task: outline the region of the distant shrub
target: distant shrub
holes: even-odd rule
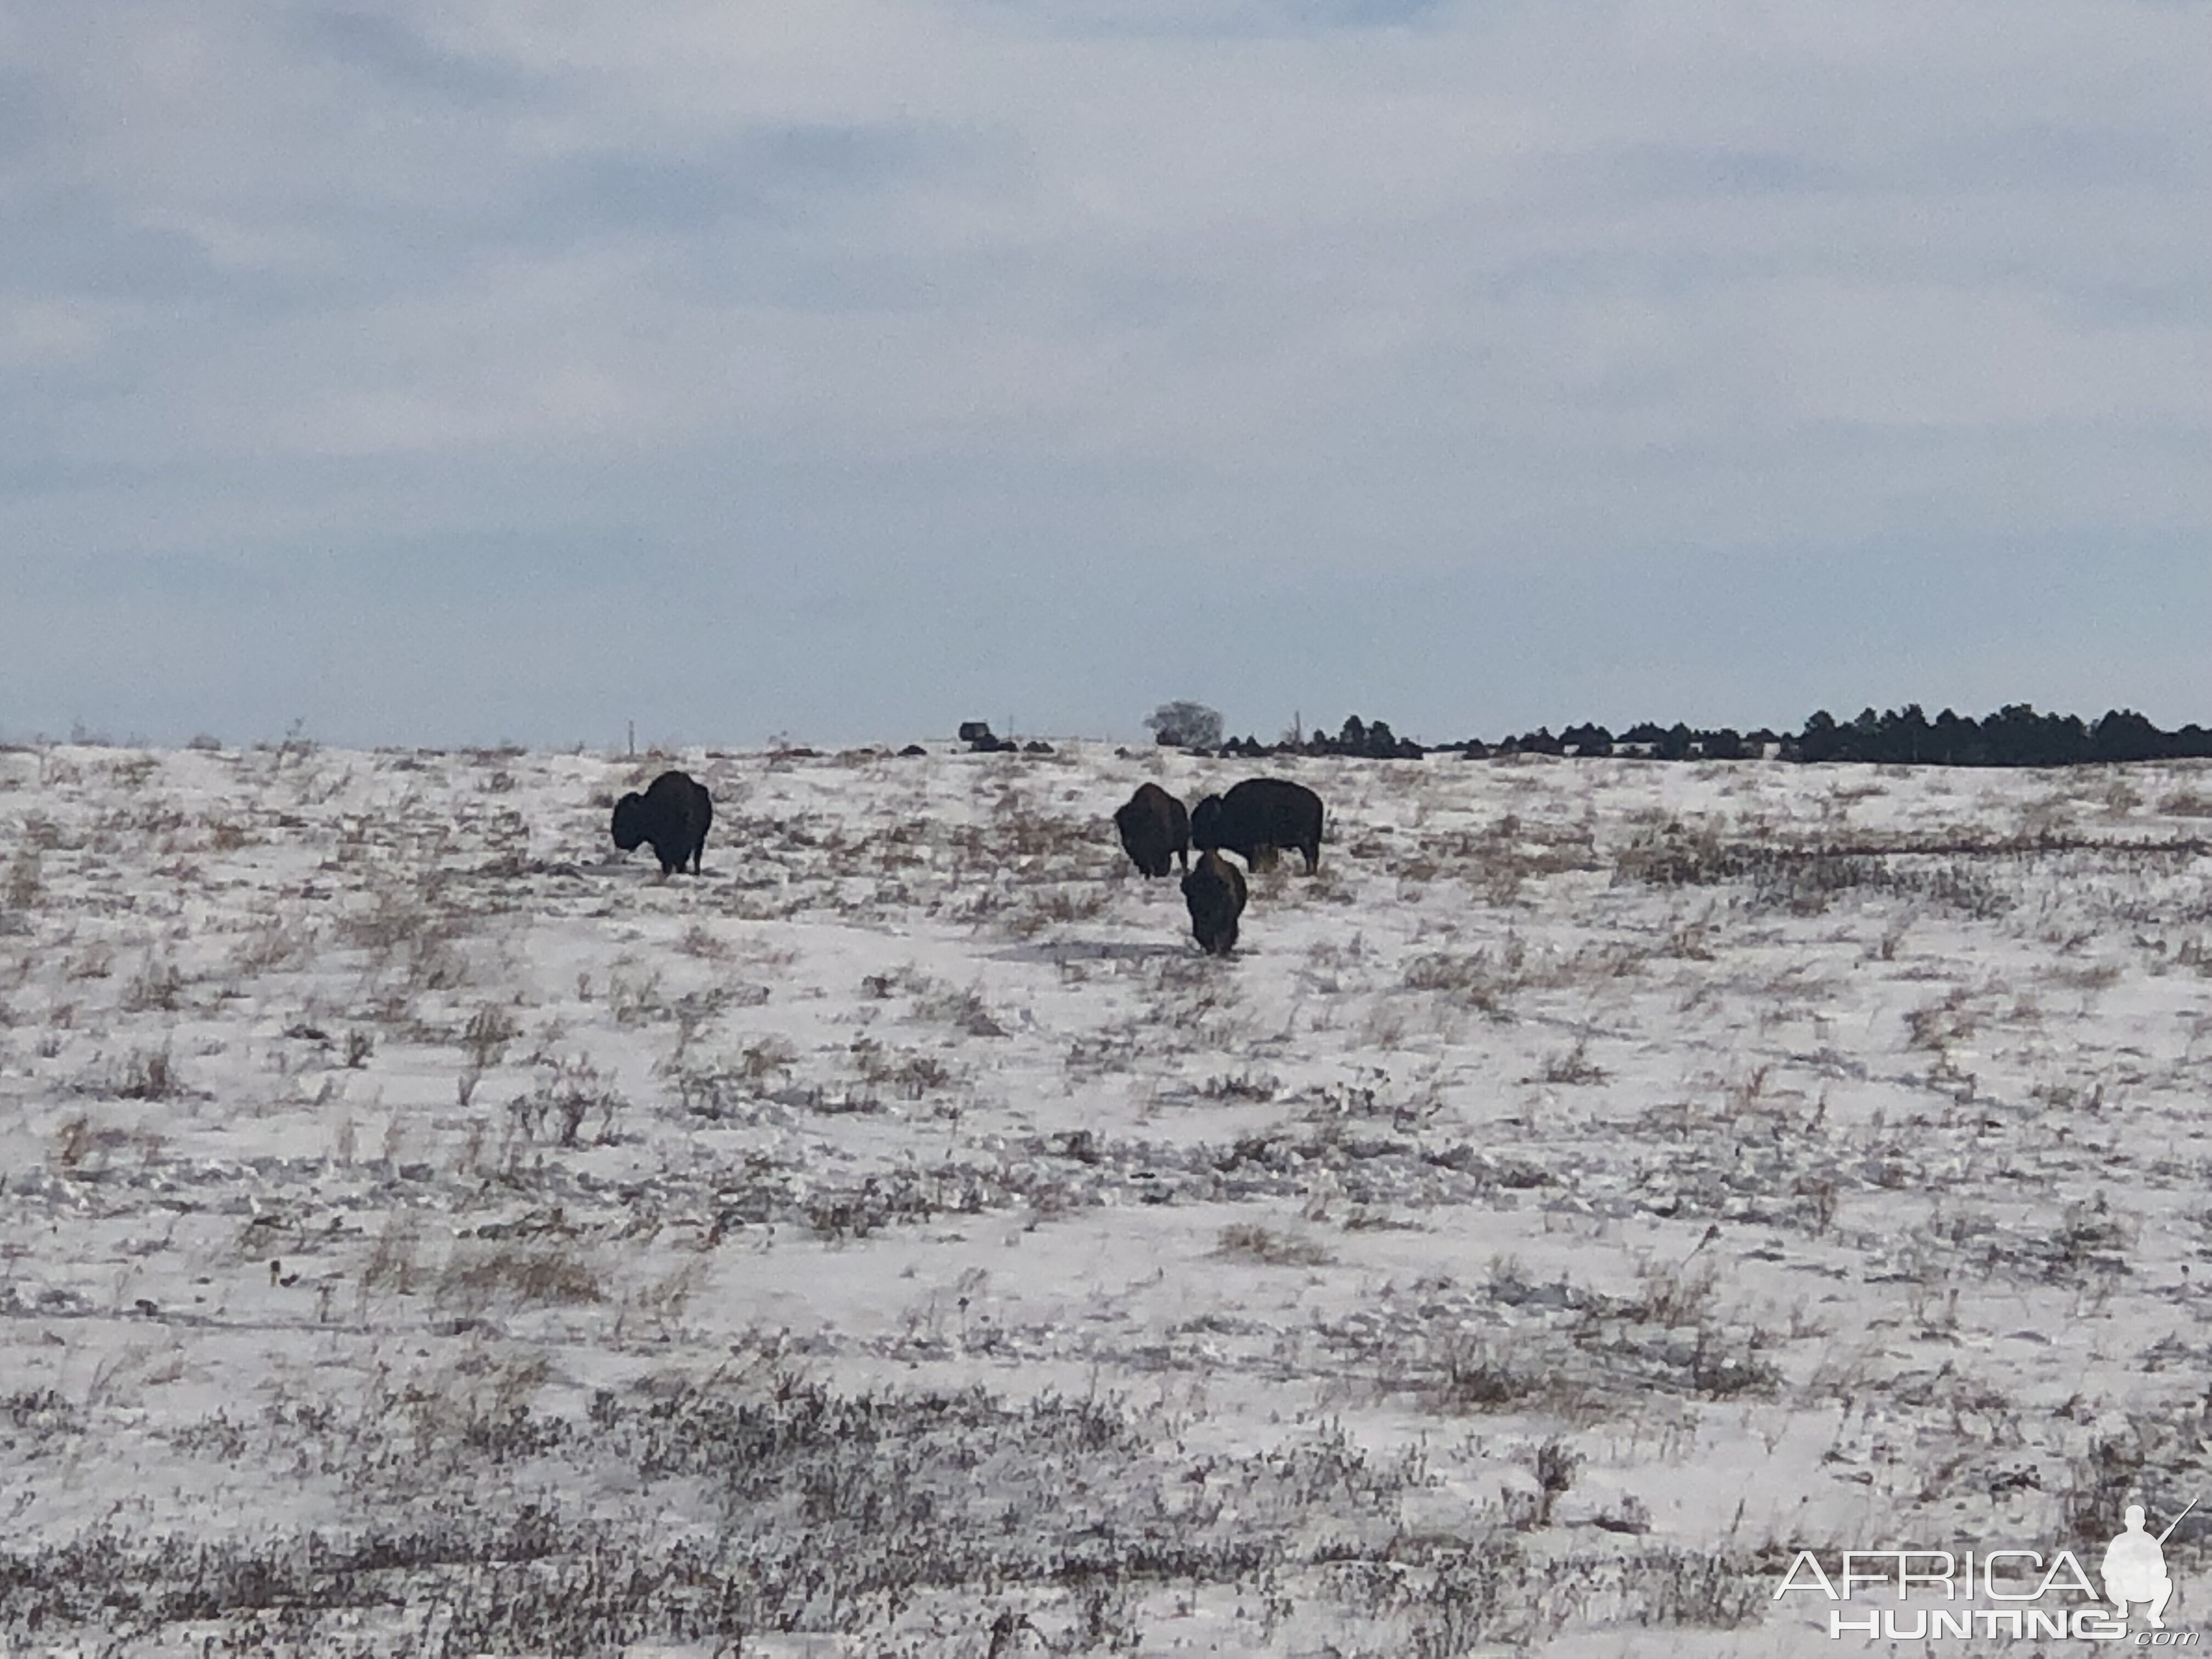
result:
[[[1178,701],[1163,704],[1144,722],[1159,744],[1174,747],[1207,749],[1219,748],[1223,738],[1223,719],[1218,711],[1194,702]]]
[[[1425,752],[1421,744],[1398,738],[1386,721],[1366,723],[1355,714],[1347,718],[1335,739],[1317,733],[1305,746],[1308,752],[1378,759],[1419,758]]]

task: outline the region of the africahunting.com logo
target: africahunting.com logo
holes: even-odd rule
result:
[[[2200,1632],[2169,1629],[2165,1618],[2177,1588],[2165,1562],[2164,1546],[2197,1504],[2194,1498],[2161,1533],[2151,1534],[2142,1504],[2126,1508],[2124,1529],[2105,1547],[2094,1583],[2073,1551],[1999,1547],[1954,1552],[1938,1550],[1846,1551],[1824,1563],[1816,1552],[1799,1551],[1773,1591],[1776,1601],[1799,1595],[1826,1599],[1826,1629],[1831,1638],[1922,1641],[1999,1638],[2121,1642],[2147,1648],[2199,1645]]]

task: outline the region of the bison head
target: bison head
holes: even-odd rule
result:
[[[612,821],[612,837],[618,849],[625,853],[635,850],[647,837],[645,800],[641,794],[633,792],[623,795],[615,806]]]
[[[1191,842],[1194,848],[1204,851],[1216,850],[1220,845],[1217,826],[1224,809],[1219,795],[1207,795],[1190,812],[1189,822]]]

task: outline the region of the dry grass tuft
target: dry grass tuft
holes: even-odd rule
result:
[[[478,1315],[504,1306],[537,1307],[597,1304],[609,1299],[600,1274],[567,1247],[550,1243],[505,1244],[459,1249],[438,1278],[435,1294],[439,1305]]]
[[[1327,1265],[1334,1259],[1330,1250],[1315,1240],[1297,1235],[1275,1231],[1257,1224],[1238,1223],[1224,1227],[1214,1254],[1219,1257],[1255,1262],[1267,1266],[1313,1267]]]

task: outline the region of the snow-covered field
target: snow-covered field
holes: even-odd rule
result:
[[[2212,1042],[2212,770],[2184,766],[2045,774],[1601,762],[1228,763],[1070,744],[1054,756],[453,753],[13,748],[0,766],[0,1652],[1014,1656],[1041,1653],[1720,1655],[1833,1652],[1820,1607],[1771,1595],[1793,1551],[2004,1543],[2097,1554],[2138,1495],[2160,1524],[2212,1482],[2206,1063]],[[1316,787],[1331,812],[1321,873],[1258,873],[1235,957],[1199,956],[1175,884],[1133,875],[1109,816],[1147,777],[1189,799],[1264,769]],[[672,762],[710,785],[719,812],[700,879],[612,858],[610,803]],[[2193,1519],[2169,1542],[2177,1626],[2212,1626],[2212,1558]]]

